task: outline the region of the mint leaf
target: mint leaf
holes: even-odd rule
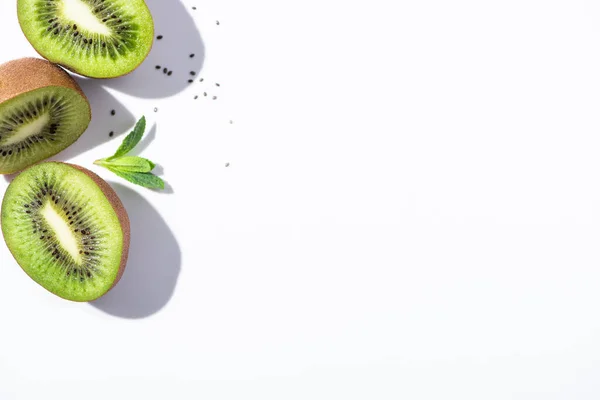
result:
[[[164,181],[159,177],[150,172],[156,167],[153,162],[147,159],[136,156],[125,156],[131,152],[140,141],[146,128],[146,120],[143,116],[137,123],[133,130],[123,141],[121,145],[113,156],[101,159],[95,161],[94,164],[104,167],[118,176],[140,186],[153,189],[164,189],[165,185]]]
[[[118,149],[114,155],[108,158],[109,160],[126,155],[128,153],[138,144],[142,137],[146,127],[146,120],[144,116],[136,123],[136,125],[131,133],[127,135]]]
[[[115,158],[103,159],[95,161],[94,164],[127,172],[141,172],[143,173],[152,171],[156,165],[152,162],[144,158],[135,156],[124,156]]]
[[[161,178],[156,176],[151,173],[133,172],[129,172],[113,168],[114,167],[106,167],[111,171],[122,178],[127,180],[137,185],[152,189],[164,189],[165,185],[164,181]]]

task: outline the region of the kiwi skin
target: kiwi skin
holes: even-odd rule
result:
[[[148,51],[143,59],[129,71],[120,75],[116,76],[104,77],[92,77],[84,74],[77,70],[76,68],[59,63],[56,64],[72,72],[80,75],[85,77],[97,79],[112,79],[122,77],[130,74],[140,67],[143,62],[147,59],[153,47],[154,41],[152,41],[148,50]],[[25,33],[20,22],[19,25],[23,34],[34,49],[40,56],[46,58],[43,54],[38,51],[36,47]],[[145,1],[143,1],[144,6],[148,9],[150,17],[150,21],[152,26],[152,38],[154,38],[155,30],[154,19]]]
[[[38,89],[51,86],[59,86],[68,88],[77,91],[85,100],[88,105],[90,121],[91,119],[91,108],[88,100],[84,93],[72,77],[64,70],[58,66],[46,60],[35,58],[22,58],[0,65],[0,104],[21,94]]]
[[[53,162],[59,164],[64,164],[74,168],[84,173],[96,183],[108,200],[116,213],[120,223],[123,234],[123,246],[119,271],[111,287],[101,297],[113,289],[120,280],[125,270],[128,258],[130,243],[130,221],[126,210],[119,197],[109,184],[93,172],[83,167],[76,165],[67,163]],[[70,301],[77,302],[76,300],[66,299]],[[23,268],[22,268],[25,273],[28,272]],[[3,232],[3,236],[6,236],[5,232]],[[12,256],[16,259],[15,255]]]

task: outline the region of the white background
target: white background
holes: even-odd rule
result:
[[[108,139],[111,130],[122,136],[143,113],[154,127],[141,149],[143,155],[159,163],[171,190],[160,194],[126,184],[102,170],[93,169],[114,184],[134,223],[130,263],[120,286],[95,304],[73,304],[55,297],[30,281],[0,244],[0,399],[114,399],[137,398],[226,400],[239,399],[599,399],[600,391],[600,2],[589,0],[469,0],[327,1],[147,0],[156,18],[156,33],[164,35],[138,72],[113,81],[80,81],[94,108],[93,124],[78,143],[57,157],[91,168],[93,160],[112,154],[123,136]],[[0,61],[35,54],[18,29],[14,0],[0,1]],[[174,70],[169,79],[154,69],[157,64]],[[187,84],[191,70],[200,71],[193,84]]]

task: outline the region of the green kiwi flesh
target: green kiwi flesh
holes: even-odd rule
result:
[[[12,61],[0,66],[0,174],[8,174],[16,172],[58,153],[76,141],[87,128],[91,118],[91,111],[88,101],[75,81],[61,68],[45,60],[31,58]]]
[[[19,174],[9,185],[2,203],[1,214],[1,227],[7,245],[17,262],[32,279],[49,291],[65,299],[76,301],[91,301],[104,295],[118,282],[125,268],[129,246],[129,220],[121,202],[109,185],[96,175],[80,167],[56,162],[46,162],[31,167]]]
[[[143,0],[17,0],[17,9],[19,22],[26,37],[39,54],[51,61],[82,75],[95,78],[111,78],[124,75],[134,70],[144,61],[151,49],[154,37],[154,23],[148,7]]]

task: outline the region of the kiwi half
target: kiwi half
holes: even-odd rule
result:
[[[95,78],[111,78],[124,75],[136,69],[148,55],[152,46],[154,35],[154,23],[148,8],[143,0],[17,0],[19,22],[25,35],[36,51],[49,60],[82,75]]]
[[[45,60],[32,58],[24,58],[0,65],[0,174],[14,173],[58,153],[76,141],[86,129],[91,119],[91,110],[87,99],[81,89],[68,73],[59,67]]]
[[[74,301],[89,301],[99,298],[111,289],[120,279],[126,266],[130,237],[130,225],[127,213],[113,189],[97,175],[82,167],[56,162],[46,162],[30,167],[15,178],[7,189],[1,208],[1,227],[7,245],[17,262],[32,279],[49,291],[63,298]]]

